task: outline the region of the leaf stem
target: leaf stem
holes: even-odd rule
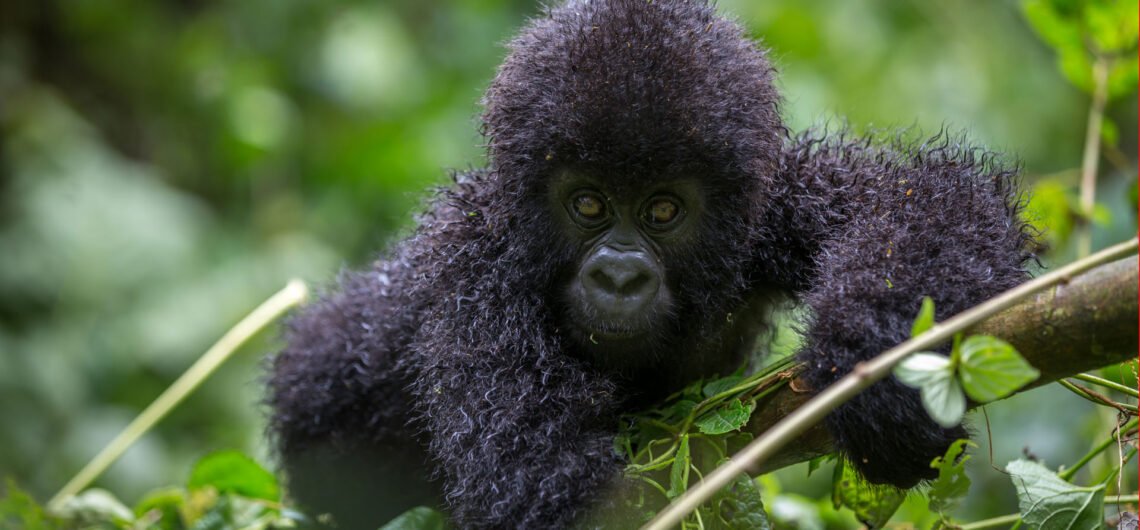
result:
[[[1080,459],[1070,467],[1058,473],[1058,476],[1062,479],[1068,481],[1085,465],[1119,439],[1120,435],[1137,428],[1138,423],[1136,419],[1133,419],[1099,444],[1093,448]]]
[[[1076,385],[1068,381],[1061,379],[1057,383],[1079,396],[1097,405],[1111,407],[1125,413],[1130,413],[1134,414],[1138,413],[1137,406],[1116,402],[1090,389]]]
[[[1133,397],[1140,397],[1140,393],[1136,389],[1090,374],[1082,373],[1072,376],[1075,378],[1081,380],[1120,392]]]
[[[224,335],[92,459],[48,502],[48,509],[53,510],[60,508],[64,502],[88,486],[124,453],[135,442],[168,414],[203,382],[243,344],[285,312],[305,300],[309,291],[302,281],[294,279],[251,312]]]

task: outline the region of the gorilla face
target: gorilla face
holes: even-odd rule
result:
[[[564,237],[578,250],[572,270],[564,274],[560,288],[565,301],[564,323],[584,346],[627,355],[634,354],[661,337],[663,330],[675,329],[677,282],[684,279],[670,274],[668,256],[696,237],[705,208],[700,186],[694,179],[665,179],[650,186],[615,186],[612,182],[577,172],[563,171],[555,180],[550,192],[550,208]]]

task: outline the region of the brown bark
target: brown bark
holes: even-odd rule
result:
[[[967,334],[987,334],[999,337],[1015,346],[1025,359],[1041,372],[1041,377],[1026,389],[1039,386],[1067,376],[1136,358],[1138,349],[1138,263],[1136,255],[1091,270],[988,319],[970,330]],[[813,396],[807,386],[797,378],[759,402],[747,429],[758,436]],[[754,471],[764,473],[813,458],[833,451],[832,439],[822,424],[817,424]]]

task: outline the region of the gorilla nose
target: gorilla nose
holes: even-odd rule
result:
[[[660,281],[655,264],[646,253],[638,251],[625,251],[604,247],[596,252],[587,262],[582,270],[581,279],[586,295],[599,311],[617,316],[628,316],[640,310],[653,300],[658,290]]]
[[[598,268],[589,274],[597,287],[609,293],[620,296],[627,296],[636,295],[643,287],[647,286],[650,280],[648,273],[639,269],[615,268]]]

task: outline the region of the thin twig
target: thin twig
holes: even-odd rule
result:
[[[1136,406],[1116,402],[1105,396],[1086,387],[1076,385],[1066,380],[1058,380],[1057,383],[1079,396],[1093,403],[1110,407],[1117,409],[1120,413],[1136,415],[1138,411]]]
[[[1073,376],[1074,378],[1091,383],[1120,392],[1133,397],[1140,397],[1140,393],[1134,388],[1129,387],[1113,381],[1089,374],[1081,373]]]

